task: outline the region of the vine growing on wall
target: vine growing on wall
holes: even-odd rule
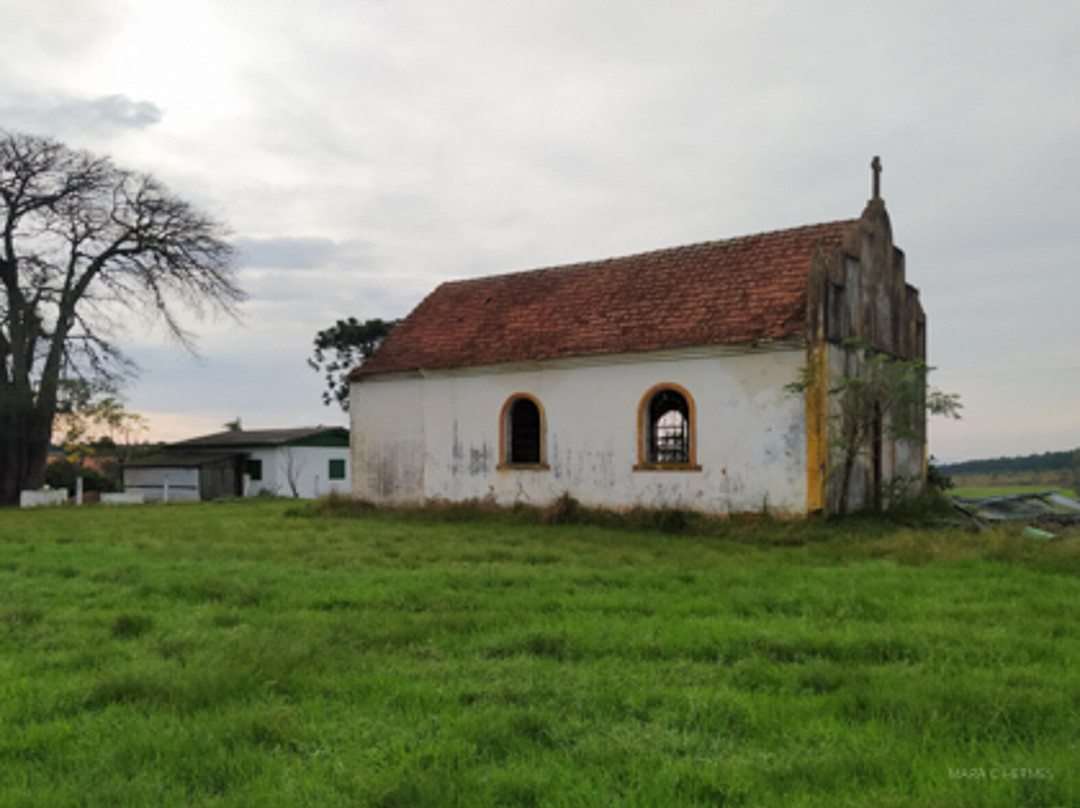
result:
[[[810,362],[800,370],[797,379],[785,386],[790,393],[805,395],[824,386],[828,404],[826,411],[831,424],[829,431],[830,445],[840,458],[840,464],[831,471],[839,477],[840,489],[838,511],[841,516],[848,511],[848,494],[852,475],[859,459],[871,456],[878,436],[899,440],[925,440],[925,415],[929,414],[958,419],[962,408],[958,395],[927,387],[927,376],[933,369],[920,359],[912,360],[896,358],[875,351],[863,340],[852,339],[843,341],[855,370],[849,375],[823,379],[824,368],[821,362]],[[880,491],[874,491],[874,507],[880,510],[882,503]]]

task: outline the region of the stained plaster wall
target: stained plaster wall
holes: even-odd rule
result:
[[[794,379],[806,356],[802,347],[738,353],[699,349],[611,359],[603,364],[579,360],[536,363],[532,367],[472,369],[410,377],[369,378],[351,385],[353,495],[379,503],[400,504],[436,500],[488,499],[506,505],[519,502],[542,505],[567,492],[585,504],[604,507],[677,506],[712,512],[760,511],[764,507],[779,513],[804,513],[806,508],[805,403],[782,388]],[[695,400],[697,470],[638,470],[638,407],[647,390],[662,382],[683,386]],[[528,393],[542,404],[545,429],[543,469],[500,468],[500,414],[508,398]]]
[[[806,339],[815,355],[824,350],[827,370],[826,389],[832,389],[840,378],[857,374],[854,349],[845,345],[848,340],[860,340],[874,351],[905,360],[926,360],[926,318],[917,290],[906,282],[905,253],[894,245],[890,221],[882,199],[870,199],[860,218],[848,230],[841,250],[816,253],[808,280],[808,311]],[[888,426],[883,424],[882,457],[882,482],[903,478],[921,486],[925,473],[925,441],[888,439]],[[824,494],[815,498],[827,511],[835,512],[839,507],[842,458],[836,448],[838,403],[831,400],[828,405],[832,417],[823,424],[830,433],[822,438],[828,459],[816,476],[824,485]],[[848,508],[854,510],[870,505],[873,499],[874,471],[872,457],[859,456],[848,489]]]

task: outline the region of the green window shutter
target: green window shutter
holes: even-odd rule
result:
[[[262,481],[262,461],[257,459],[248,459],[245,464],[245,472],[251,481]]]
[[[329,480],[344,480],[346,476],[346,461],[343,459],[329,459]]]

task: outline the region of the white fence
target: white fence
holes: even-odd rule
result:
[[[26,490],[20,491],[20,506],[24,508],[65,505],[68,500],[68,493],[65,488],[55,489]],[[100,501],[104,504],[143,504],[147,500],[143,493],[102,493]],[[76,504],[83,504],[81,478],[79,478],[76,490]]]
[[[144,504],[146,500],[145,495],[141,493],[101,493],[101,504]]]
[[[66,503],[68,496],[66,489],[59,489],[23,490],[20,493],[20,507],[27,508],[31,507],[54,506]]]

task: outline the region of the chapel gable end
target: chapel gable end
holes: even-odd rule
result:
[[[875,195],[868,203],[860,218],[848,225],[841,246],[831,249],[816,249],[808,279],[807,338],[812,344],[824,341],[839,344],[851,339],[863,341],[876,351],[907,359],[925,359],[926,320],[917,289],[906,283],[904,252],[893,244],[891,225],[883,200],[878,195],[878,177],[875,171]]]

